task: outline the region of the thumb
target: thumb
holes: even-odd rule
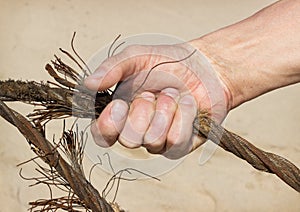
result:
[[[97,68],[93,74],[89,76],[85,79],[84,83],[87,88],[91,90],[99,90],[99,91],[107,89],[111,87],[117,83],[118,82],[124,79],[130,75],[134,73],[136,66],[137,62],[136,61],[136,57],[128,57],[128,55],[123,52],[120,53],[107,59]]]

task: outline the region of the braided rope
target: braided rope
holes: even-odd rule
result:
[[[99,193],[86,179],[83,173],[77,171],[62,158],[60,154],[46,138],[24,117],[22,115],[11,109],[2,101],[0,99],[0,115],[7,121],[16,127],[23,135],[26,139],[40,149],[44,153],[45,157],[41,157],[50,167],[55,168],[58,173],[67,181],[74,192],[85,204],[89,208],[93,211],[110,212],[114,211],[107,201],[102,197],[101,197]]]
[[[212,141],[221,147],[225,150],[230,152],[242,159],[245,160],[255,168],[261,171],[267,172],[275,174],[286,183],[300,193],[300,169],[296,167],[293,163],[282,157],[272,153],[266,152],[256,147],[245,139],[225,129],[221,126],[217,124],[207,116],[200,113],[197,118],[194,122],[194,130]]]

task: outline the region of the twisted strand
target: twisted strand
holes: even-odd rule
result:
[[[88,182],[82,172],[78,172],[71,166],[61,157],[59,153],[47,139],[24,117],[20,114],[6,106],[4,102],[0,100],[0,115],[7,121],[19,129],[19,130],[29,142],[40,149],[44,154],[46,156],[41,158],[51,166],[49,167],[55,168],[60,175],[69,183],[74,192],[85,204],[89,208],[93,211],[109,212],[113,212],[113,210],[106,200],[100,196],[99,192]]]
[[[93,119],[98,116],[108,103],[112,100],[112,96],[108,92],[94,93],[83,89],[79,86],[73,89],[61,87],[52,87],[48,84],[40,83],[33,81],[7,80],[5,81],[0,81],[0,100],[5,101],[18,101],[34,105],[39,105],[43,107],[36,110],[28,116],[34,120],[44,121],[63,117],[74,116],[82,118],[91,118]]]
[[[281,179],[297,191],[300,192],[300,170],[292,163],[286,159],[282,157],[275,154],[263,151],[256,147],[245,139],[225,129],[221,126],[217,124],[207,116],[202,114],[199,114],[197,119],[194,122],[194,130],[212,141],[227,151],[231,152],[238,157],[246,161],[255,168],[259,170],[275,174]]]

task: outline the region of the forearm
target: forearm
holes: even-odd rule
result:
[[[300,0],[282,0],[260,11],[254,15],[240,22],[207,35],[196,40],[190,42],[197,47],[210,59],[213,66],[219,74],[229,91],[230,105],[230,109],[271,90],[291,84],[300,82]]]

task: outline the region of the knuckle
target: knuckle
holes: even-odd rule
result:
[[[161,95],[157,101],[157,105],[156,106],[157,110],[168,111],[174,111],[176,109],[177,105],[175,101],[172,97],[166,95],[162,95],[162,97]]]
[[[131,55],[135,53],[141,52],[145,50],[145,46],[141,45],[134,44],[132,45],[126,46],[122,52],[128,55]]]
[[[100,66],[96,69],[98,70],[101,70],[110,71],[120,65],[121,60],[120,59],[118,56],[115,56],[111,57],[102,62]]]
[[[154,110],[154,106],[153,102],[147,100],[145,99],[139,98],[134,100],[130,108],[130,110],[129,115],[135,117],[139,119],[146,119],[150,122],[151,121],[147,119],[151,119],[153,115]]]

